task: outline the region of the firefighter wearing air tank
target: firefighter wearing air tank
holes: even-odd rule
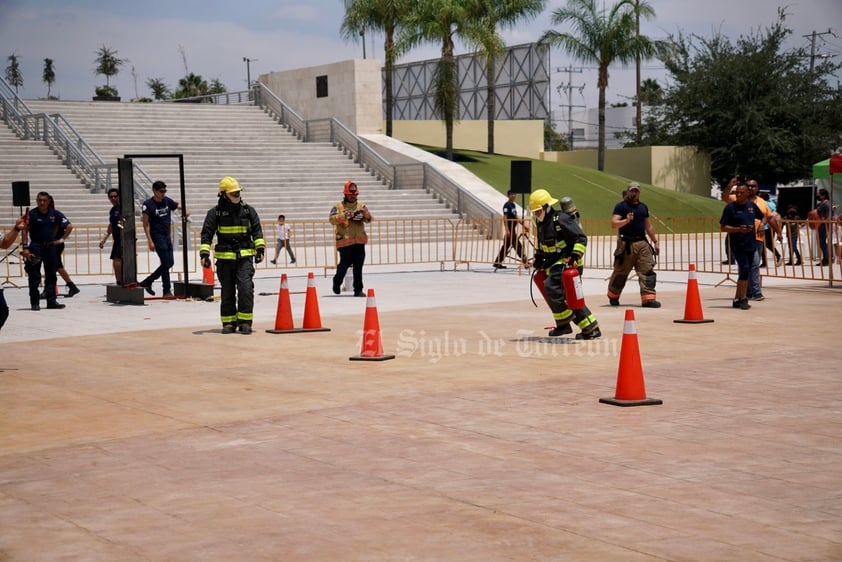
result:
[[[587,340],[602,336],[596,318],[584,304],[576,310],[571,310],[566,299],[562,276],[565,268],[579,268],[587,245],[587,238],[572,213],[562,211],[552,207],[559,202],[543,189],[538,189],[530,195],[529,206],[536,222],[536,245],[534,263],[535,272],[534,281],[543,294],[552,312],[556,327],[549,332],[548,336],[559,336],[572,333],[571,320],[582,330],[575,338]],[[575,213],[575,207],[570,199],[568,209]]]
[[[658,308],[662,305],[656,299],[656,285],[655,258],[659,253],[659,244],[651,222],[648,207],[640,201],[640,185],[636,182],[631,182],[624,193],[624,199],[615,205],[611,220],[612,228],[618,229],[619,235],[614,255],[613,271],[608,284],[607,296],[611,306],[619,306],[621,294],[625,286],[628,275],[633,268],[637,272],[642,306],[649,308]]]
[[[241,186],[234,177],[223,177],[219,184],[218,204],[207,212],[201,234],[200,256],[203,267],[210,267],[210,255],[212,239],[217,236],[217,243],[213,250],[216,261],[217,276],[221,285],[221,317],[223,334],[231,334],[238,330],[246,335],[252,333],[254,298],[254,264],[264,261],[265,245],[260,219],[255,209],[241,200]]]

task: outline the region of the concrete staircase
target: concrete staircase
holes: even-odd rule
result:
[[[187,206],[197,218],[216,203],[218,180],[225,175],[236,177],[244,187],[244,200],[255,207],[263,221],[272,221],[280,214],[285,214],[288,221],[325,221],[334,202],[341,199],[342,185],[349,179],[358,183],[361,197],[377,219],[433,217],[456,218],[452,211],[423,190],[391,190],[329,143],[303,143],[260,109],[248,104],[237,105],[26,101],[34,113],[61,114],[108,164],[127,154],[183,154]],[[66,181],[73,194],[54,187],[57,206],[76,224],[104,224],[109,206],[104,194],[89,194],[65,168]],[[156,159],[135,159],[153,179],[166,181],[173,198],[180,200],[178,162],[176,158]],[[33,186],[48,185],[32,172]],[[11,179],[28,179],[23,176]]]
[[[107,209],[111,206],[102,194],[91,194],[73,172],[61,164],[59,159],[45,143],[38,141],[22,141],[7,127],[0,122],[0,225],[11,225],[19,214],[20,208],[13,206],[13,200],[11,183],[15,181],[30,181],[30,204],[34,207],[37,193],[44,190],[54,196],[57,206],[61,209],[61,204],[73,202],[72,208],[91,207],[98,224],[107,219]]]

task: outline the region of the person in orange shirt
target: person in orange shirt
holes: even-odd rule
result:
[[[772,212],[762,198],[758,197],[759,189],[759,185],[757,181],[753,179],[748,179],[746,184],[749,190],[749,195],[748,200],[753,203],[759,208],[763,215],[763,220],[755,220],[756,253],[752,262],[747,296],[748,300],[761,301],[766,298],[762,293],[760,285],[760,270],[762,258],[765,251],[765,239],[764,226],[770,223]],[[776,229],[776,235],[780,241],[782,236],[780,231]]]

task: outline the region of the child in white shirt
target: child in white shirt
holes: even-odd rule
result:
[[[289,264],[296,264],[296,259],[290,244],[291,227],[285,224],[285,215],[282,214],[278,216],[278,222],[275,226],[276,241],[275,258],[269,263],[276,264],[278,257],[282,248],[286,248],[290,259]]]

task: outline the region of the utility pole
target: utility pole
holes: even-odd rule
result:
[[[819,33],[815,31],[808,35],[805,35],[802,37],[811,39],[811,43],[810,66],[809,71],[811,79],[813,74],[815,58],[817,57],[816,52],[816,38],[825,35],[833,35],[835,38],[835,35],[830,28],[828,31]]]
[[[558,87],[559,93],[563,90],[567,93],[567,99],[568,103],[566,105],[568,112],[568,148],[571,152],[573,149],[573,145],[572,108],[575,107],[587,107],[582,105],[574,105],[572,102],[572,94],[574,89],[578,89],[581,94],[586,84],[575,86],[572,83],[572,73],[583,73],[583,68],[574,69],[571,65],[565,68],[559,68],[557,72],[567,72],[568,76],[567,84],[563,84]],[[560,104],[559,107],[565,107],[565,104]]]

